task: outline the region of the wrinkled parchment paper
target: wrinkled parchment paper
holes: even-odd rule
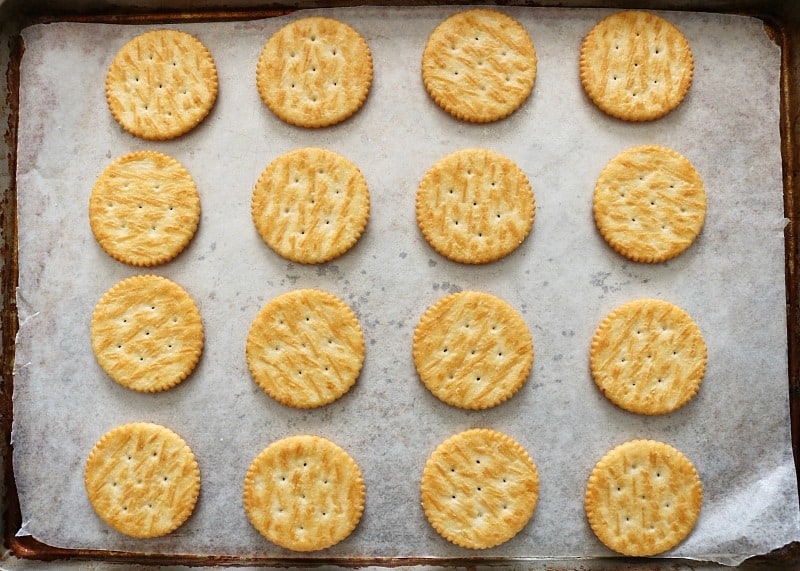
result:
[[[443,541],[426,521],[419,502],[419,478],[428,454],[446,437],[470,427],[491,427],[517,438],[537,463],[541,478],[540,501],[533,519],[516,538],[478,555],[540,558],[612,556],[593,535],[583,515],[584,486],[595,462],[611,448],[634,437],[662,440],[682,450],[695,463],[704,484],[704,504],[697,526],[687,540],[666,555],[734,563],[799,538],[798,501],[788,422],[782,190],[778,116],[780,52],[757,20],[725,15],[667,13],[690,40],[695,59],[695,80],[682,106],[652,124],[630,124],[606,117],[588,101],[579,83],[577,60],[582,38],[607,10],[503,8],[529,30],[539,57],[536,85],[529,100],[510,118],[486,125],[470,125],[451,118],[431,101],[420,80],[420,55],[429,32],[456,8],[346,8],[327,12],[351,24],[367,39],[374,56],[375,80],[365,106],[345,124],[309,131],[283,124],[262,104],[255,87],[255,64],[266,38],[296,15],[263,21],[169,25],[198,35],[217,60],[220,96],[208,119],[187,135],[171,142],[146,142],[124,133],[108,112],[104,95],[105,70],[121,45],[148,27],[65,23],[32,26],[24,31],[18,165],[20,282],[18,296],[20,327],[15,368],[14,463],[24,522],[21,532],[53,546],[150,552],[292,557],[298,555],[268,543],[249,524],[241,503],[243,476],[255,455],[275,439],[298,433],[322,434],[345,448],[361,466],[367,485],[366,509],[360,525],[347,540],[317,555],[329,557],[468,556],[478,554]],[[206,346],[196,373],[177,387],[161,394],[137,394],[113,383],[94,361],[89,340],[90,315],[100,295],[122,278],[145,272],[113,261],[95,243],[88,224],[87,203],[94,180],[109,162],[127,152],[152,148],[176,157],[192,174],[201,194],[202,220],[192,244],[172,262],[148,271],[176,280],[195,298],[205,322]],[[485,412],[466,412],[441,403],[417,380],[411,355],[412,331],[424,310],[443,295],[463,289],[482,289],[504,298],[522,314],[534,337],[536,356],[530,380],[512,400]],[[360,318],[367,344],[365,365],[357,385],[339,401],[315,411],[294,410],[274,402],[252,382],[243,355],[251,319],[269,299],[300,286],[324,288],[346,300]],[[449,152],[474,146],[491,148],[513,159],[531,179],[538,207],[533,232],[517,251],[499,262],[477,267],[449,263],[430,248],[415,225],[415,190],[426,169]],[[313,144],[341,152],[360,167],[369,184],[373,208],[366,233],[344,257],[318,267],[283,261],[264,244],[250,222],[251,189],[267,164],[285,151]],[[598,322],[617,305],[644,296],[669,300],[690,312],[709,345],[708,371],[699,394],[683,409],[662,417],[641,417],[618,409],[600,394],[589,375],[588,346]],[[591,215],[593,185],[604,164],[626,147],[649,143],[668,145],[691,159],[707,185],[708,213],[703,233],[689,250],[673,261],[656,265],[633,264],[612,251],[599,236]],[[202,494],[193,517],[169,537],[143,541],[124,537],[102,523],[86,499],[82,474],[86,456],[105,430],[130,421],[155,421],[176,430],[196,453],[202,476]]]

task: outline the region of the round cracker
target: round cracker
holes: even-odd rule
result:
[[[473,429],[452,436],[437,447],[426,462],[421,479],[421,500],[426,517],[437,532],[446,539],[460,546],[473,549],[484,549],[504,543],[520,532],[533,515],[538,499],[538,474],[536,465],[522,446],[504,433],[486,429]]]
[[[510,16],[494,10],[482,9],[471,9],[454,14],[439,24],[429,37],[422,56],[422,78],[428,92],[437,104],[456,118],[470,122],[485,123],[505,118],[518,109],[531,93],[536,75],[537,61],[534,46],[524,27]]]
[[[362,331],[355,314],[342,300],[324,290],[302,289],[285,293],[272,300],[263,307],[252,323],[246,343],[246,356],[248,365],[254,380],[268,395],[284,405],[299,408],[313,408],[329,404],[344,395],[356,381],[364,361],[364,341]]]
[[[125,130],[138,137],[150,140],[173,139],[193,129],[208,115],[216,99],[218,88],[218,81],[215,63],[205,46],[194,36],[180,31],[163,29],[146,32],[134,38],[124,45],[112,61],[106,77],[106,97],[111,114]]]
[[[312,128],[329,126],[345,120],[362,107],[370,88],[373,72],[371,52],[364,38],[350,26],[340,21],[324,17],[307,17],[292,22],[283,27],[268,40],[258,60],[256,80],[260,96],[270,110],[282,120],[294,125]]]
[[[672,259],[685,251],[696,239],[703,227],[706,213],[706,196],[702,180],[688,159],[675,151],[661,146],[650,145],[631,148],[621,153],[609,162],[600,175],[595,187],[593,203],[594,218],[600,233],[611,247],[624,256],[636,262],[657,263]]]
[[[277,254],[292,261],[311,264],[326,262],[342,255],[356,243],[364,231],[369,217],[370,201],[366,181],[358,167],[340,154],[321,148],[302,148],[279,156],[262,173],[253,191],[251,210],[253,220],[261,237]]]
[[[517,392],[527,379],[533,362],[534,352],[532,337],[524,320],[509,304],[499,298],[484,292],[464,291],[442,298],[425,312],[415,329],[413,341],[413,354],[415,366],[421,380],[434,395],[445,403],[464,409],[486,409],[506,401]]]
[[[706,370],[707,348],[699,328],[685,311],[671,303],[654,299],[641,299],[626,304],[612,311],[599,326],[591,343],[590,364],[593,378],[604,395],[621,408],[638,414],[655,415],[670,413],[686,404],[698,391]]]
[[[694,466],[680,451],[666,444],[650,440],[634,440],[614,448],[599,461],[591,473],[586,490],[585,509],[590,526],[598,538],[610,549],[629,556],[647,556],[659,554],[676,546],[691,532],[698,518],[702,502],[702,485]]]
[[[119,426],[106,433],[96,444],[87,459],[84,476],[85,486],[90,503],[98,515],[109,525],[121,533],[138,538],[151,538],[166,535],[181,526],[193,512],[200,492],[200,473],[193,452],[175,432],[156,424],[139,422]]]
[[[647,121],[660,118],[676,108],[683,100],[691,85],[693,74],[693,57],[688,41],[674,25],[659,16],[641,11],[623,11],[611,15],[599,22],[587,35],[582,46],[580,58],[580,73],[582,84],[589,97],[602,111],[616,118],[631,121]]]
[[[516,249],[531,231],[535,212],[535,201],[531,186],[523,171],[512,161],[496,152],[484,149],[467,149],[447,155],[427,171],[418,189],[416,204],[417,222],[425,238],[438,253],[452,260],[463,263],[486,263],[502,258]]]
[[[347,452],[329,440],[314,436],[303,435],[289,437],[275,442],[262,451],[253,461],[245,478],[243,498],[245,510],[252,525],[268,540],[282,547],[298,551],[312,551],[327,548],[341,541],[350,535],[360,521],[365,501],[365,485],[357,464]]]
[[[130,389],[142,392],[156,392],[168,389],[179,383],[192,372],[199,360],[203,346],[203,327],[199,310],[187,292],[177,284],[165,278],[151,275],[139,275],[121,281],[107,291],[99,301],[92,315],[91,330],[92,348],[99,364],[114,381]]]
[[[200,198],[195,184],[187,170],[173,157],[154,151],[142,151],[124,155],[108,165],[95,182],[89,201],[89,219],[93,234],[104,251],[117,260],[135,266],[154,266],[171,260],[183,250],[195,234],[200,218]]]

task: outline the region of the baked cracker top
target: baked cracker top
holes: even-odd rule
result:
[[[532,517],[538,500],[539,480],[536,465],[522,446],[505,434],[490,429],[472,429],[452,436],[436,448],[427,461],[423,471],[421,483],[421,500],[426,517],[440,535],[459,546],[475,549],[484,549],[506,542],[517,534]]]
[[[146,32],[134,38],[124,45],[111,63],[106,79],[106,96],[111,113],[120,125],[133,135],[150,140],[163,140],[175,138],[191,130],[207,116],[216,100],[218,85],[216,66],[206,47],[195,37],[185,32],[164,29]]]
[[[624,555],[635,556],[647,556],[659,554],[676,546],[691,532],[699,515],[702,502],[702,485],[695,467],[680,451],[664,443],[650,440],[634,440],[618,446],[605,455],[593,469],[586,488],[585,509],[590,526],[598,538],[608,547]]]
[[[352,115],[363,105],[370,88],[373,73],[371,52],[364,38],[350,26],[340,21],[324,17],[309,17],[299,19],[284,26],[268,40],[258,61],[256,79],[258,90],[267,107],[282,120],[301,127],[323,127],[339,123]]]
[[[243,497],[245,510],[252,525],[266,538],[279,546],[297,551],[312,551],[327,548],[341,541],[351,534],[359,522],[364,509],[365,487],[358,465],[346,451],[327,439],[307,434],[285,438],[271,444],[254,459],[245,478]]]
[[[422,77],[426,88],[436,103],[451,115],[466,121],[482,123],[503,119],[519,108],[532,91],[536,75],[537,61],[534,46],[524,27],[511,17],[495,10],[473,9],[457,13],[444,20],[431,34],[425,46],[422,59]]]
[[[659,16],[641,11],[623,11],[611,15],[599,22],[589,33],[583,43],[580,56],[580,72],[582,84],[591,100],[604,112],[620,119],[631,121],[646,121],[660,118],[676,108],[683,100],[691,85],[693,74],[693,57],[688,41],[674,25]]]

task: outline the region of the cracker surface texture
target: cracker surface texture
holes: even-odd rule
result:
[[[464,121],[482,123],[503,119],[518,109],[531,93],[536,76],[537,60],[534,46],[525,28],[514,19],[498,11],[485,9],[473,9],[457,13],[444,20],[431,34],[424,48],[422,60],[422,79],[427,90],[436,103],[453,116]]]
[[[154,151],[142,151],[128,154],[117,159],[107,166],[95,182],[89,201],[89,219],[92,232],[103,250],[118,261],[136,266],[152,266],[164,263],[174,258],[186,247],[194,235],[200,219],[200,198],[194,182],[186,169],[173,157]]]
[[[707,348],[699,328],[685,311],[669,302],[653,299],[643,299],[628,303],[612,311],[599,326],[591,343],[590,362],[592,376],[603,394],[618,406],[633,413],[653,415],[670,413],[685,405],[698,391],[705,373],[707,362]]]
[[[322,17],[307,17],[292,22],[283,27],[268,40],[257,63],[256,81],[261,98],[272,112],[285,122],[302,127],[316,128],[336,124],[350,117],[363,105],[371,85],[373,73],[371,52],[364,38],[349,25],[334,19]]]
[[[516,310],[500,298],[484,292],[465,291],[442,298],[424,313],[415,330],[413,341],[413,358],[420,379],[435,396],[447,404],[464,409],[486,409],[502,403],[514,395],[527,380],[534,358],[533,340],[525,322]]]
[[[639,11],[622,11],[603,19],[589,33],[583,43],[580,56],[580,75],[583,86],[590,99],[604,112],[619,119],[631,121],[647,121],[660,118],[676,108],[684,99],[691,85],[693,74],[693,56],[688,42],[682,33],[669,21],[650,13]]]
[[[199,310],[187,292],[177,284],[165,278],[151,275],[140,275],[123,280],[107,291],[99,301],[92,316],[91,327],[92,348],[99,364],[114,381],[128,388],[141,392],[159,392],[175,386],[190,374],[199,360],[203,346],[203,327]]]
[[[200,490],[200,472],[193,453],[180,436],[165,427],[150,423],[133,423],[119,426],[106,433],[97,443],[89,455],[85,467],[85,487],[92,507],[105,522],[120,533],[137,538],[151,538],[166,535],[181,526],[193,512]]]
[[[311,264],[329,261],[342,255],[356,243],[364,231],[369,217],[370,199],[366,181],[358,167],[340,154],[321,148],[302,148],[279,156],[264,170],[253,191],[251,213],[256,228],[262,238],[277,254],[292,261]]]
[[[106,79],[106,97],[111,114],[125,130],[138,137],[150,140],[167,140],[183,135],[195,127],[208,115],[216,100],[218,81],[215,63],[205,46],[195,37],[185,32],[164,29],[146,32],[134,38],[124,45],[111,63]]]
[[[619,253],[635,262],[656,263],[672,259],[685,251],[695,240],[702,230],[706,214],[706,196],[702,179],[688,159],[675,151],[664,147],[649,145],[627,149],[610,161],[601,173],[595,187],[593,203],[594,218],[599,231],[608,244]]]
[[[347,452],[329,440],[315,436],[302,435],[289,437],[275,442],[262,451],[252,463],[245,478],[243,498],[246,513],[253,526],[268,540],[282,547],[297,551],[314,551],[329,547],[343,540],[351,534],[360,520],[364,508],[365,488],[361,473],[355,461]]]
[[[246,359],[254,380],[267,394],[284,405],[299,408],[312,408],[331,403],[346,393],[356,381],[364,361],[364,340],[361,328],[353,311],[340,299],[325,291],[310,289],[293,290],[277,297],[265,305],[252,323],[246,343]]]
[[[662,553],[678,545],[692,531],[700,512],[702,501],[702,484],[693,464],[678,450],[666,444],[650,440],[634,440],[614,448],[599,461],[591,473],[586,490],[585,509],[590,526],[598,538],[609,548],[624,555],[635,556],[648,556]]]
[[[522,446],[504,433],[486,429],[473,429],[455,435],[439,445],[426,462],[421,479],[421,500],[426,517],[437,532],[456,545],[473,549],[484,549],[504,543],[521,531],[533,515],[538,499],[539,480],[536,465]]]
[[[535,202],[530,183],[523,171],[512,161],[496,152],[484,149],[466,149],[446,156],[431,167],[423,178],[418,190],[416,204],[417,222],[425,238],[438,253],[452,260],[463,263],[486,263],[502,258],[516,249],[529,234],[534,220]]]

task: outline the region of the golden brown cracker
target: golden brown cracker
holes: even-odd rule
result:
[[[660,118],[674,109],[682,102],[692,83],[693,71],[693,57],[688,41],[674,25],[659,16],[641,11],[623,11],[611,15],[601,21],[589,32],[583,43],[580,56],[580,73],[583,86],[591,100],[604,112],[620,119],[631,121],[647,121]]]
[[[252,525],[268,540],[282,547],[298,551],[312,551],[327,548],[343,540],[351,534],[360,520],[365,503],[365,487],[361,473],[356,463],[347,452],[329,440],[315,436],[302,435],[289,437],[275,442],[262,451],[252,463],[245,478],[243,498],[245,510]]]
[[[603,394],[620,407],[631,412],[649,415],[666,414],[683,406],[697,393],[705,373],[707,361],[707,348],[699,328],[685,311],[671,303],[654,299],[641,299],[623,305],[611,312],[598,327],[591,344],[590,361],[592,376]]]
[[[538,499],[538,474],[536,465],[522,446],[505,434],[487,429],[472,429],[452,436],[437,447],[425,464],[421,482],[421,500],[426,517],[440,535],[459,546],[475,549],[492,547],[508,541],[523,528],[533,515]]]
[[[636,262],[657,263],[671,259],[684,252],[696,239],[703,227],[706,213],[706,196],[702,180],[690,162],[682,155],[665,147],[649,145],[627,149],[610,161],[600,175],[595,187],[593,203],[594,218],[600,233],[612,248],[624,256]]]
[[[647,556],[659,554],[676,546],[691,532],[699,515],[702,502],[702,484],[692,463],[678,450],[666,444],[650,440],[634,440],[614,448],[597,463],[589,479],[586,491],[585,508],[589,523],[596,536],[610,549],[629,556]]]
[[[535,212],[535,201],[531,186],[524,172],[512,161],[496,152],[484,149],[466,149],[446,156],[431,167],[422,180],[418,190],[416,204],[417,222],[425,238],[438,253],[452,260],[463,263],[486,263],[502,258],[516,249],[531,231]]]
[[[200,217],[200,199],[195,184],[187,170],[173,157],[154,151],[141,151],[122,156],[107,166],[95,182],[89,201],[89,217],[91,229],[100,246],[111,256],[121,262],[136,266],[153,266],[167,262],[179,254],[194,236]]]
[[[272,300],[263,307],[253,322],[246,342],[246,358],[253,378],[264,391],[280,403],[297,408],[314,408],[330,403],[344,395],[357,380],[364,358],[364,341],[361,328],[355,315],[345,303],[332,294],[320,290],[302,289],[286,293]]]
[[[330,150],[315,148],[302,148],[279,156],[262,173],[253,191],[251,210],[253,220],[261,237],[276,253],[292,261],[303,263],[322,263],[342,255],[356,243],[366,227],[370,210],[370,200],[366,181],[358,167],[343,156]]]
[[[456,118],[471,122],[483,123],[503,119],[518,109],[531,93],[536,75],[537,61],[534,46],[524,27],[511,17],[498,11],[479,8],[459,12],[445,19],[431,34],[425,46],[422,59],[422,76],[426,89],[437,104]]]
[[[208,115],[216,100],[218,85],[216,66],[206,47],[194,36],[181,31],[163,29],[146,32],[137,36],[124,45],[112,61],[106,77],[106,97],[111,114],[125,130],[138,137],[151,140],[162,140],[175,138],[193,129]]]
[[[91,329],[91,340],[94,353],[103,370],[116,382],[128,388],[142,392],[156,392],[171,388],[187,377],[199,361],[203,346],[203,324],[197,307],[187,292],[177,284],[163,277],[148,275],[139,275],[121,281],[106,292],[99,301],[92,316]]]
[[[347,119],[363,105],[371,85],[373,73],[371,52],[364,38],[350,26],[340,21],[324,17],[306,17],[294,21],[283,27],[268,40],[258,60],[256,78],[258,90],[267,107],[281,119],[293,125],[312,128],[329,126]]]
[[[434,395],[445,403],[464,409],[484,409],[498,405],[513,396],[525,382],[530,372],[534,356],[533,341],[525,321],[508,303],[486,292],[465,291],[442,298],[427,310],[420,320],[414,332],[413,347],[414,363],[421,380]]]
[[[109,525],[121,533],[138,538],[151,538],[166,535],[181,526],[193,512],[200,490],[200,472],[193,453],[180,436],[165,427],[150,423],[139,422],[119,426],[106,433],[96,444],[88,457],[85,468],[85,485],[89,500],[96,513]]]

